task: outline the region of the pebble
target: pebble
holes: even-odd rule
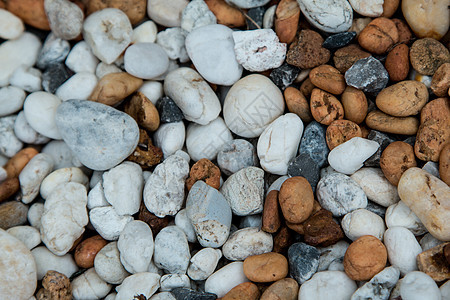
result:
[[[321,45],[325,48],[330,49],[338,49],[343,47],[349,44],[356,36],[356,32],[352,31],[348,31],[350,32],[344,32],[331,35],[325,39],[324,43]]]
[[[34,293],[37,286],[37,269],[34,260],[29,250],[24,243],[12,235],[5,231],[0,229],[0,238],[2,242],[0,246],[1,267],[0,268],[1,273],[5,275],[0,280],[0,295],[6,299],[28,299],[33,296]]]
[[[310,184],[314,193],[317,184],[320,178],[320,169],[318,165],[311,157],[309,153],[303,153],[291,160],[288,167],[288,176],[301,176],[306,178]]]
[[[224,85],[228,86],[233,84],[239,80],[242,74],[242,66],[238,63],[234,49],[233,32],[230,28],[220,24],[213,24],[200,27],[192,31],[187,35],[185,44],[187,52],[193,64],[200,74],[209,82],[216,84]]]
[[[142,23],[138,26],[133,29],[132,38],[131,43],[135,44],[138,43],[153,43],[156,41],[157,31],[157,27],[155,23],[153,21],[149,20]]]
[[[441,299],[441,294],[439,289],[435,281],[429,276],[422,272],[414,271],[407,273],[403,279],[399,282],[400,286],[399,290],[400,294],[399,296],[403,299],[420,300],[418,299],[437,300]]]
[[[242,9],[249,9],[266,5],[269,1],[270,0],[226,0],[226,2],[230,4],[238,7]]]
[[[96,207],[92,208],[89,212],[89,218],[90,222],[94,228],[104,239],[109,240],[117,240],[120,234],[125,227],[127,223],[133,221],[133,217],[129,215],[119,215],[112,206],[105,206],[101,207]]]
[[[80,41],[73,47],[69,53],[65,62],[66,66],[74,72],[76,73],[83,72],[88,72],[94,74],[99,63],[99,60],[95,57],[90,48],[88,44],[84,41]]]
[[[330,60],[330,51],[322,46],[324,40],[320,34],[312,30],[301,30],[298,36],[298,41],[292,43],[287,53],[286,60],[287,63],[295,66],[301,69],[310,69],[326,63]]]
[[[183,63],[189,61],[189,57],[186,50],[185,45],[186,32],[180,27],[173,28],[168,28],[158,33],[157,36],[156,42],[167,54],[169,59],[174,60],[179,60]]]
[[[37,276],[37,280],[42,280],[45,275],[49,270],[53,270],[61,273],[70,278],[74,273],[78,271],[78,268],[71,254],[67,254],[62,256],[58,256],[54,254],[44,246],[39,246],[30,251],[33,256],[36,264]]]
[[[262,254],[249,257],[245,259],[243,267],[245,276],[250,280],[254,282],[271,282],[279,280],[285,278],[288,274],[288,262],[286,258],[282,255],[278,253],[272,252]]]
[[[45,153],[41,153],[34,156],[23,169],[19,176],[20,185],[21,185],[22,198],[22,202],[26,204],[31,203],[36,197],[39,193],[40,186],[45,177],[53,171],[54,163],[52,157]]]
[[[218,23],[217,22],[216,16],[211,12],[207,4],[202,0],[195,0],[190,2],[183,11],[181,19],[181,27],[184,31],[189,32],[199,27],[214,24]]]
[[[27,220],[28,207],[22,203],[18,201],[8,201],[0,204],[0,228],[6,230],[16,226],[25,224]]]
[[[384,233],[386,229],[385,226],[384,221],[381,217],[376,214],[365,209],[358,209],[354,211],[349,213],[344,216],[341,222],[342,229],[344,230],[345,234],[349,239],[353,241],[364,235],[370,235],[382,240]]]
[[[161,148],[165,158],[169,157],[177,151],[182,149],[185,141],[185,136],[186,132],[184,123],[181,121],[171,123],[161,124],[157,130],[154,134],[155,145]]]
[[[59,38],[54,34],[50,33],[45,40],[43,45],[39,53],[37,60],[36,65],[39,69],[44,70],[48,68],[53,64],[59,63],[63,62],[66,58],[70,50],[70,46],[69,42],[63,39]]]
[[[156,237],[155,240],[154,254],[153,259],[157,267],[163,269],[172,274],[185,274],[187,270],[191,256],[189,251],[189,247],[187,239],[183,231],[178,226],[167,226],[160,231]]]
[[[390,80],[395,81],[400,81],[405,80],[408,76],[410,68],[409,63],[409,47],[404,44],[399,44],[392,49],[387,55],[385,63],[385,67],[389,74]]]
[[[9,157],[13,157],[17,153],[23,148],[23,143],[15,136],[14,131],[14,126],[17,115],[11,115],[4,117],[0,118],[0,154]]]
[[[257,156],[255,148],[251,143],[246,140],[242,139],[236,139],[229,141],[222,146],[217,155],[217,162],[222,172],[226,175],[231,175],[243,169],[248,167],[257,165]]]
[[[228,238],[230,230],[232,214],[230,206],[224,196],[219,192],[202,181],[200,180],[194,184],[189,192],[186,202],[186,207],[187,215],[195,231],[199,243],[204,247],[211,247],[216,248],[222,246]]]
[[[402,227],[392,227],[387,229],[384,235],[384,243],[388,252],[389,261],[392,265],[397,267],[400,271],[402,275],[404,275],[410,272],[417,270],[416,256],[422,252],[422,248],[411,231],[406,228]]]
[[[320,209],[318,202],[314,202],[315,207],[313,213],[304,223],[300,225],[303,229],[298,229],[298,232],[304,234],[304,241],[309,244],[313,246],[327,246],[335,243],[340,240],[344,238],[344,233],[341,228],[336,221],[332,218],[332,213],[324,209]]]
[[[197,161],[203,158],[211,160],[215,160],[220,149],[224,144],[232,140],[233,138],[230,131],[221,117],[220,116],[206,125],[202,125],[193,123],[190,123],[186,131],[186,145],[187,151],[193,161]]]
[[[31,67],[36,63],[41,47],[41,43],[37,37],[31,33],[25,32],[16,39],[3,42],[0,47],[0,65],[2,65],[0,72],[0,87],[8,86],[9,79],[15,70],[22,65],[26,67]]]
[[[381,159],[382,153],[387,147],[395,142],[395,141],[386,134],[376,130],[370,130],[369,134],[366,139],[372,140],[377,142],[380,146],[375,154],[374,154],[368,159],[363,163],[367,167],[381,167],[382,170],[384,174],[389,181],[390,182],[396,186],[398,182],[394,184],[388,177],[386,173],[385,175],[381,162]],[[413,153],[412,147],[411,149],[412,153]],[[396,150],[395,153],[399,153]]]
[[[160,45],[153,43],[136,43],[127,48],[124,56],[125,70],[130,74],[139,78],[150,79],[157,77],[165,73],[169,66],[169,59],[165,51]]]
[[[0,88],[0,117],[8,116],[9,115],[15,113],[21,109],[26,96],[25,92],[20,88],[12,86],[9,86]]]
[[[148,0],[147,5],[147,12],[150,19],[160,25],[167,27],[178,27],[181,25],[182,13],[183,11],[190,2],[187,0],[176,0],[172,1],[158,0]]]
[[[93,92],[97,84],[97,78],[94,74],[87,72],[80,72],[75,74],[58,87],[55,93],[56,96],[63,101],[66,101],[71,99],[84,100],[88,100]]]
[[[275,84],[267,77],[258,74],[254,74],[244,77],[234,84],[227,94],[225,100],[223,108],[223,113],[225,122],[230,130],[237,135],[247,138],[259,137],[268,125],[283,113],[284,109],[284,100],[281,92]]]
[[[303,283],[311,278],[317,271],[319,263],[319,258],[320,254],[318,250],[314,247],[303,243],[294,243],[289,247],[288,254],[290,274],[299,284],[303,284]]]
[[[39,230],[41,225],[41,217],[43,213],[44,209],[44,204],[42,203],[33,203],[29,208],[27,214],[27,218],[30,225]]]
[[[324,126],[319,123],[315,121],[313,121],[307,125],[304,131],[303,136],[301,140],[299,149],[298,154],[304,154],[309,156],[319,167],[323,167],[327,161],[329,150],[326,143],[325,134],[326,131]]]
[[[18,226],[12,227],[6,230],[7,233],[13,236],[19,240],[30,250],[31,250],[37,246],[41,243],[41,239],[39,230],[34,227],[30,226],[24,226]]]
[[[156,106],[158,110],[160,117],[161,123],[169,123],[178,122],[182,120],[183,118],[183,114],[179,107],[176,104],[172,99],[166,96],[163,97],[157,101]]]
[[[225,300],[236,299],[242,299],[255,300],[259,299],[260,293],[260,292],[257,285],[251,282],[245,282],[236,286],[232,289],[223,297],[221,299]]]
[[[450,224],[446,221],[449,217],[450,211],[448,207],[450,196],[450,188],[442,181],[426,172],[421,169],[413,167],[407,170],[401,177],[398,187],[398,191],[400,198],[417,216],[421,221],[425,227],[432,235],[440,240],[445,241],[450,240]]]
[[[389,77],[388,73],[381,62],[370,55],[369,57],[360,59],[353,64],[345,73],[345,78],[347,85],[354,87],[363,91],[367,93],[377,93],[384,89],[388,83]]]
[[[264,195],[264,172],[262,169],[255,167],[247,167],[233,174],[224,182],[222,187],[220,190],[226,200],[229,204],[234,214],[240,216],[244,216],[261,213],[263,209]]]
[[[238,231],[233,232],[223,246],[222,250],[224,257],[230,260],[236,261],[237,260],[243,260],[250,256],[271,252],[273,248],[273,239],[271,235],[263,231],[256,227],[247,227],[247,228],[236,230]]]
[[[99,251],[95,257],[94,262],[94,267],[97,274],[101,279],[108,283],[113,284],[121,284],[129,275],[121,263],[120,258],[120,254],[117,246],[117,242],[111,242],[106,245]]]
[[[216,268],[219,261],[222,256],[222,252],[218,249],[208,248],[204,248],[199,251],[190,259],[190,263],[187,271],[187,275],[193,280],[199,281],[202,280],[206,280],[213,273]]]
[[[433,248],[423,252],[417,256],[417,261],[418,269],[428,275],[437,282],[441,282],[450,279],[450,268],[448,262],[450,260],[449,254],[450,246],[447,245],[450,243],[443,243]]]
[[[82,9],[78,5],[67,0],[45,0],[44,3],[45,12],[47,16],[49,22],[50,28],[55,36],[62,39],[67,40],[71,40],[75,38],[81,34],[84,19],[84,15]]]
[[[334,263],[342,263],[346,251],[349,245],[346,241],[340,241],[330,246],[317,248],[320,253],[319,261],[318,272],[329,270],[330,266]],[[342,271],[344,270],[342,267]]]
[[[212,293],[217,295],[217,297],[223,297],[227,293],[233,288],[241,283],[248,282],[248,280],[245,276],[243,269],[243,262],[237,261],[239,262],[232,262],[221,268],[208,277],[205,283],[205,292]]]
[[[369,57],[371,54],[365,51],[359,46],[355,44],[351,44],[339,49],[334,53],[333,60],[335,66],[341,73],[345,73],[354,63],[361,59]]]
[[[450,55],[449,51],[443,44],[436,40],[432,38],[425,38],[416,40],[411,46],[410,51],[410,61],[412,66],[414,70],[423,75],[428,75],[432,76],[442,64],[450,62]]]
[[[116,287],[117,294],[115,300],[126,300],[130,299],[135,298],[135,295],[142,295],[148,299],[159,289],[160,285],[160,275],[152,273],[146,272],[136,274],[132,275],[124,279],[120,285]]]
[[[367,198],[364,192],[358,184],[352,178],[340,173],[332,173],[322,178],[317,185],[317,199],[322,207],[332,212],[334,216],[342,216],[354,210],[361,208],[365,208],[367,205]]]
[[[409,229],[414,235],[421,235],[427,232],[426,228],[424,226],[420,220],[410,209],[403,201],[399,201],[399,202],[388,207],[386,211],[385,221],[388,228],[399,226]]]
[[[447,280],[444,284],[440,286],[440,291],[442,295],[442,299],[446,299],[450,297],[450,281]]]
[[[182,209],[176,214],[175,219],[175,225],[179,227],[183,230],[186,235],[188,242],[192,243],[196,243],[197,242],[197,238],[195,230],[187,214],[187,210],[186,209]]]
[[[373,20],[359,33],[358,37],[358,41],[361,47],[372,53],[380,55],[384,54],[390,49],[398,42],[399,36],[397,28],[393,21],[384,17],[380,17]]]
[[[294,82],[297,78],[300,72],[300,69],[294,66],[290,65],[286,63],[283,63],[282,65],[272,70],[269,76],[272,81],[281,89],[284,90]],[[303,116],[299,114],[300,117],[306,121],[308,121],[307,120],[303,118]],[[289,111],[293,112],[295,111],[291,110]],[[289,104],[288,107],[289,109]]]
[[[56,170],[61,168],[70,167],[81,167],[82,165],[78,159],[72,151],[67,145],[64,141],[58,140],[53,140],[44,146],[41,152],[51,156],[54,162],[54,169]]]
[[[25,28],[23,23],[22,20],[12,13],[4,9],[0,9],[0,38],[7,40],[11,39],[15,39],[19,37],[23,32]]]
[[[83,164],[89,168],[96,170],[105,170],[114,167],[131,154],[137,146],[139,135],[138,127],[135,121],[129,116],[111,107],[90,101],[74,100],[69,100],[64,102],[58,107],[55,118],[57,127],[62,134],[63,139]]]
[[[75,300],[89,299],[102,298],[106,296],[110,291],[112,286],[101,279],[96,272],[94,268],[90,268],[85,272],[78,276],[71,282],[72,290],[72,295]]]
[[[351,298],[352,300],[363,299],[388,299],[390,295],[391,291],[397,283],[399,279],[400,273],[396,267],[391,266],[386,268],[374,276],[371,280],[360,287],[354,293]]]
[[[271,29],[256,29],[258,30],[244,31],[239,31],[233,32],[234,48],[237,61],[247,70],[253,72],[260,72],[280,67],[283,63],[286,55],[286,43],[280,43],[276,33]]]
[[[163,85],[161,82],[155,81],[144,81],[144,82],[138,90],[138,91],[142,93],[155,105],[157,105],[158,100],[162,98],[164,93],[163,89]]]
[[[109,242],[105,240],[99,235],[96,235],[91,237],[84,240],[75,247],[74,256],[75,261],[78,266],[86,269],[94,267],[94,261],[95,257],[100,250]]]
[[[278,5],[272,5],[265,11],[263,19],[263,26],[261,26],[265,29],[269,29],[273,27],[275,22],[275,17],[277,6]]]
[[[279,299],[294,300],[298,299],[298,295],[299,285],[294,279],[290,278],[285,278],[275,282],[265,289],[260,299],[263,300]]]
[[[353,12],[352,8],[348,2],[344,0],[327,0],[322,2],[318,2],[311,0],[302,1],[296,0],[299,4],[302,13],[313,26],[323,31],[331,33],[337,33],[346,31],[351,28],[353,17]],[[328,9],[332,6],[332,10]]]
[[[43,199],[47,199],[51,193],[58,185],[69,182],[74,182],[79,183],[83,185],[87,188],[88,187],[89,179],[83,172],[80,168],[72,167],[70,168],[64,168],[58,169],[49,174],[45,178],[42,182],[40,188],[40,193]]]
[[[191,284],[190,285],[190,280],[188,276],[184,274],[166,274],[161,277],[160,282],[161,287],[160,288],[161,291],[170,291],[176,288],[190,288]]]
[[[22,65],[22,66],[18,67],[11,76],[9,81],[12,86],[18,87],[28,92],[33,92],[41,90],[41,81],[42,73],[38,69],[26,67]]]
[[[200,74],[190,68],[179,68],[168,73],[164,81],[164,91],[166,96],[170,97],[181,110],[183,113],[186,120],[197,123],[201,125],[206,125],[218,117],[221,109],[220,103],[215,93],[204,79],[200,75]]]
[[[122,69],[121,69],[114,64],[107,64],[103,62],[100,62],[96,67],[95,71],[95,75],[96,75],[98,79],[100,79],[109,74],[114,73],[118,73],[122,72]]]
[[[61,100],[56,96],[46,92],[35,92],[27,96],[25,100],[24,107],[24,111],[25,117],[30,126],[39,133],[47,137],[54,139],[61,139],[61,135],[56,125],[55,120],[56,111],[58,107],[61,103]]]
[[[305,221],[311,214],[313,210],[314,199],[314,195],[312,191],[311,186],[307,180],[303,177],[298,176],[287,179],[281,186],[278,198],[280,207],[286,221],[297,224]]]
[[[60,86],[68,79],[74,74],[62,63],[51,64],[42,74],[42,86],[45,92],[54,93],[57,89]]]
[[[132,26],[126,14],[120,10],[115,8],[106,8],[92,14],[86,18],[83,24],[83,36],[85,40],[90,47],[95,56],[105,63],[110,64],[115,61],[131,42],[132,32]],[[102,24],[108,24],[107,28]]]

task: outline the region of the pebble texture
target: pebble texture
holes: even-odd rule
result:
[[[361,59],[354,63],[345,73],[345,78],[347,85],[352,86],[365,92],[372,93],[377,93],[384,89],[389,81],[389,77],[388,73],[381,62],[373,57],[371,55],[370,57]]]
[[[288,254],[289,263],[291,275],[299,284],[302,284],[313,276],[317,271],[319,264],[319,258],[320,254],[318,250],[314,247],[303,243],[295,243],[289,247]]]
[[[159,232],[155,239],[155,246],[153,259],[157,267],[163,269],[172,274],[185,274],[187,270],[190,258],[191,258],[187,239],[183,231],[178,226],[167,226]]]
[[[301,1],[297,0],[302,13],[311,24],[315,27],[326,32],[335,33],[346,31],[351,27],[353,18],[353,10],[349,3],[345,0],[327,0],[323,1],[307,0]]]

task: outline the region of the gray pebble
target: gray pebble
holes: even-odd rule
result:
[[[60,63],[64,61],[68,54],[70,50],[70,45],[68,41],[62,39],[57,37],[54,33],[50,33],[47,37],[39,54],[36,65],[39,68],[43,70],[50,66],[52,64]]]
[[[178,226],[167,226],[159,232],[155,239],[155,246],[153,259],[157,267],[165,270],[169,273],[176,274],[185,274],[187,270],[191,256],[190,254],[188,242],[185,234]]]
[[[326,128],[317,122],[313,121],[307,125],[304,131],[303,136],[301,140],[298,154],[307,153],[310,155],[311,159],[317,163],[319,167],[323,167],[326,164],[329,151],[329,149],[327,145],[325,136],[326,132]]]
[[[255,148],[251,143],[243,139],[236,139],[226,143],[219,151],[217,157],[217,161],[219,166],[221,170],[224,174],[229,175],[235,173],[244,168],[257,165],[257,156]]]
[[[15,136],[14,131],[14,126],[17,115],[11,115],[4,117],[0,118],[0,154],[5,156],[10,157],[14,156],[17,152],[21,150],[24,144]]]
[[[389,77],[388,73],[381,62],[373,57],[371,56],[359,60],[355,63],[347,70],[345,74],[345,78],[347,85],[354,87],[368,93],[377,93],[384,89],[389,81]]]
[[[366,283],[362,286],[352,295],[351,300],[381,300],[388,299],[391,291],[397,283],[400,276],[400,271],[396,267],[392,266],[386,268],[374,276],[370,281]]]
[[[320,169],[316,162],[312,159],[308,153],[302,153],[290,162],[288,168],[288,175],[292,177],[295,176],[301,176],[307,179],[310,184],[312,188],[313,192],[315,192],[316,186],[319,181],[320,177]]]
[[[288,256],[290,272],[291,276],[300,284],[304,283],[306,281],[312,277],[317,271],[319,264],[319,259],[320,255],[319,251],[315,247],[308,245],[304,243],[295,243],[289,247],[288,252]]]
[[[45,10],[52,32],[58,37],[66,40],[70,40],[75,38],[81,34],[84,17],[82,10],[76,4],[71,2],[67,0],[45,0],[44,4]]]

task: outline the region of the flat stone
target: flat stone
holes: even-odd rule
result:
[[[295,243],[289,247],[288,253],[290,272],[291,276],[300,284],[302,284],[313,276],[317,271],[319,263],[319,258],[320,254],[318,250],[314,247],[303,243]]]
[[[313,121],[307,125],[305,129],[301,140],[298,154],[308,154],[315,163],[320,167],[322,167],[326,164],[329,151],[326,141],[325,135],[326,133],[326,128],[322,125],[315,121]]]
[[[389,77],[388,73],[381,62],[370,55],[369,57],[361,59],[355,62],[345,73],[345,78],[347,85],[351,86],[368,93],[377,93],[384,89],[389,81]]]

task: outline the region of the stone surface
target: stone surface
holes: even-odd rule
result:
[[[407,229],[403,227],[394,227],[387,229],[384,235],[384,243],[386,247],[388,254],[389,261],[392,265],[397,267],[400,271],[402,275],[404,275],[410,272],[417,270],[416,256],[422,252],[422,250],[420,245],[417,241],[412,233]]]
[[[41,239],[39,230],[31,226],[14,226],[5,231],[19,240],[30,250],[31,250],[37,246],[41,243]]]
[[[58,256],[54,254],[44,246],[35,247],[31,252],[34,258],[36,264],[37,276],[37,280],[42,280],[46,273],[51,270],[56,271],[63,274],[68,277],[71,277],[74,273],[78,271],[78,267],[73,259],[72,255],[68,254],[62,256]]]
[[[314,247],[303,243],[294,243],[289,247],[288,254],[290,273],[291,275],[300,285],[303,284],[313,276],[317,271],[319,263],[319,258],[320,254],[318,250]]]
[[[21,187],[22,197],[22,202],[26,204],[31,203],[36,197],[39,193],[40,184],[49,173],[53,170],[54,164],[52,157],[44,153],[40,153],[33,157],[20,173],[19,178],[20,183]]]
[[[381,217],[376,214],[365,209],[358,209],[345,215],[341,222],[342,229],[343,229],[347,237],[353,241],[365,235],[370,235],[382,240],[385,230],[385,226],[384,221]]]
[[[180,121],[171,123],[161,124],[158,129],[155,133],[153,137],[156,145],[160,148],[166,158],[175,153],[179,150],[181,150],[184,145],[185,139],[185,127],[184,122]]]
[[[300,223],[306,220],[311,214],[313,210],[314,196],[311,186],[305,178],[300,176],[296,176],[286,180],[282,185],[278,196],[281,209],[286,221],[293,223]]]
[[[245,276],[250,280],[254,282],[271,282],[279,280],[287,276],[288,272],[288,262],[286,258],[282,255],[278,253],[270,252],[262,254],[251,256],[245,259],[243,266]]]
[[[216,271],[206,280],[205,285],[205,292],[212,293],[217,295],[217,297],[222,297],[234,287],[244,282],[247,282],[248,280],[245,276],[243,270],[243,262],[233,262]]]
[[[54,34],[50,33],[45,40],[43,45],[38,56],[36,64],[37,67],[43,70],[49,68],[52,64],[56,64],[64,61],[66,58],[70,50],[70,46],[69,42],[63,39],[59,38]]]
[[[95,207],[89,211],[89,219],[91,223],[95,229],[104,239],[109,240],[118,240],[119,236],[126,224],[132,221],[133,217],[129,215],[119,215],[112,206],[105,206],[101,207]]]
[[[42,90],[41,84],[42,80],[42,75],[41,71],[35,68],[25,67],[26,66],[21,66],[15,70],[9,79],[9,83],[13,86],[19,87],[28,92],[33,92]]]
[[[388,207],[386,211],[385,221],[388,228],[399,226],[404,227],[408,229],[415,235],[421,235],[427,232],[426,228],[424,226],[420,220],[403,201],[399,201],[399,202]]]
[[[23,32],[25,28],[23,23],[21,19],[12,13],[2,8],[0,11],[1,20],[0,25],[0,37],[7,40],[10,39],[15,39],[19,37]]]
[[[391,291],[399,280],[400,272],[396,267],[391,267],[386,268],[374,276],[371,280],[360,287],[355,292],[352,296],[350,300],[365,299],[371,299],[375,300],[388,299]]]
[[[25,224],[27,219],[28,207],[22,203],[17,201],[8,201],[0,204],[0,228],[6,230],[12,227]]]
[[[39,133],[50,138],[55,139],[61,139],[61,135],[59,131],[55,122],[56,111],[60,104],[61,104],[61,100],[56,96],[46,92],[42,92],[38,91],[40,92],[35,92],[27,96],[25,100],[24,107],[24,111],[25,117],[30,126]]]
[[[301,140],[298,154],[308,154],[311,158],[319,167],[323,167],[327,160],[329,150],[326,144],[325,135],[325,128],[317,122],[313,121],[306,126],[303,136]]]
[[[380,91],[385,88],[388,82],[389,78],[388,73],[381,62],[370,55],[369,57],[360,59],[353,64],[345,73],[345,78],[347,85],[354,87],[368,93],[376,93]]]
[[[342,265],[341,271],[344,271],[343,262],[344,257],[346,252],[349,245],[346,241],[339,241],[333,245],[325,247],[318,248],[320,253],[318,270],[319,272],[329,270],[331,270],[333,265],[340,264]]]
[[[186,181],[186,186],[189,191],[193,185],[197,181],[201,180],[215,189],[219,189],[220,185],[220,169],[209,160],[207,159],[201,159],[193,165],[190,170],[189,177]]]
[[[8,86],[6,87],[0,88],[0,116],[2,117],[7,116],[18,111],[22,108],[26,95],[24,91],[20,88],[12,86]]]
[[[322,2],[318,2],[313,0],[302,1],[298,1],[302,13],[313,26],[323,31],[331,33],[336,33],[346,31],[351,27],[353,18],[353,12],[352,8],[348,2],[343,0],[327,0]]]
[[[42,281],[42,287],[35,296],[39,299],[72,299],[72,288],[71,283],[68,277],[61,273],[51,270],[47,272]]]
[[[223,297],[221,299],[225,300],[238,299],[242,299],[255,300],[259,299],[260,293],[258,286],[251,282],[245,282],[236,286],[232,289]]]
[[[405,275],[405,277],[398,283],[400,284],[399,291],[399,295],[402,299],[406,299],[417,300],[427,298],[425,299],[436,300],[441,299],[441,295],[439,289],[437,285],[431,277],[422,272],[414,271]]]
[[[58,87],[58,88],[54,94],[62,100],[62,101],[66,101],[72,99],[85,100],[89,99],[97,84],[97,78],[94,74],[87,72],[81,72],[75,74]]]
[[[98,82],[89,98],[89,100],[112,106],[116,105],[134,92],[143,84],[143,80],[139,78],[135,77],[131,75],[126,72],[116,72],[107,74],[101,78]]]
[[[95,57],[90,48],[88,44],[84,41],[80,41],[73,47],[67,57],[65,62],[66,66],[76,73],[81,72],[86,72],[95,73],[98,63],[99,65],[99,60]]]
[[[243,229],[240,229],[232,233],[222,248],[223,253],[224,257],[230,260],[236,261],[237,260],[243,260],[250,256],[255,255],[266,253],[272,251],[273,245],[273,239],[271,235],[263,231],[256,227],[248,227]]]
[[[408,169],[417,165],[414,153],[414,150],[412,146],[404,142],[398,141],[389,144],[383,151],[380,158],[380,166],[382,171],[385,176],[392,184],[397,186],[400,179],[403,173]]]
[[[166,96],[164,96],[158,100],[156,104],[156,108],[158,109],[159,114],[161,123],[172,123],[181,121],[184,117],[182,112],[175,102],[170,98]]]
[[[235,139],[224,144],[219,151],[217,155],[217,162],[222,172],[227,175],[231,175],[247,167],[253,166],[257,166],[257,157],[255,147],[249,142],[243,139]]]
[[[304,239],[307,244],[314,246],[326,246],[334,244],[343,238],[344,238],[344,233],[341,228],[337,222],[333,220],[331,212],[324,209],[320,209],[319,211],[315,212],[302,224],[304,233]]]
[[[321,47],[324,41],[320,34],[312,30],[305,29],[300,31],[297,42],[293,42],[290,46],[286,58],[286,62],[299,68],[304,69],[309,69],[326,63],[330,58],[330,52],[328,49]]]
[[[211,11],[205,1],[201,0],[195,0],[190,2],[183,11],[181,19],[181,28],[187,32],[190,32],[195,29],[199,27],[218,23],[216,17]]]
[[[157,28],[156,24],[152,21],[149,20],[144,22],[133,29],[132,39],[132,43],[154,43],[156,40],[157,32]]]
[[[90,268],[85,272],[75,278],[72,282],[72,295],[75,300],[79,300],[100,297],[104,297],[108,294],[111,289],[111,285],[107,283],[99,277],[94,268]]]
[[[421,253],[417,257],[417,261],[418,269],[428,275],[437,282],[441,282],[450,279],[450,267],[448,262],[449,252],[449,243],[444,243],[439,245]]]
[[[74,258],[76,263],[79,267],[88,269],[94,267],[94,259],[97,254],[108,242],[99,235],[96,235],[91,237],[84,240],[76,246],[74,253]]]
[[[155,239],[155,246],[153,259],[157,267],[163,269],[172,274],[185,274],[187,270],[191,256],[189,250],[188,241],[183,231],[178,226],[167,226],[159,232]]]
[[[306,178],[310,184],[314,192],[317,184],[320,178],[320,169],[318,165],[311,157],[309,153],[303,153],[291,160],[288,167],[288,176],[302,176]]]
[[[1,136],[0,145],[0,154],[7,157],[12,157],[22,149],[23,143],[15,136],[14,131],[14,126],[17,115],[12,115],[0,118],[0,138]]]
[[[21,111],[17,116],[17,117],[14,124],[14,133],[18,139],[19,139],[23,142],[30,144],[45,144],[49,142],[50,138],[44,136],[39,133],[32,128],[29,124],[26,119],[23,111]]]
[[[433,38],[424,38],[416,40],[411,46],[410,51],[410,61],[413,68],[419,73],[423,75],[433,75],[436,71],[442,64],[450,62],[450,54],[448,49],[441,43]]]
[[[294,300],[298,299],[298,295],[299,285],[294,279],[290,278],[286,278],[278,281],[272,284],[265,290],[261,296],[261,300],[283,299],[290,300]]]
[[[169,66],[169,59],[163,48],[157,44],[153,43],[138,43],[130,46],[125,52],[124,58],[125,70],[130,74],[139,78],[146,79],[151,79],[159,76],[165,73]]]
[[[226,2],[232,5],[236,6],[240,8],[247,9],[263,6],[269,2],[269,0],[226,0]]]
[[[194,243],[197,242],[197,238],[195,230],[187,214],[187,210],[186,209],[182,209],[176,214],[175,219],[175,225],[181,228],[184,232],[187,238],[190,243]]]
[[[163,291],[171,291],[172,289],[179,288],[190,288],[190,280],[188,276],[184,274],[168,274],[161,276],[160,283],[160,290]]]
[[[81,34],[84,19],[84,15],[82,9],[76,4],[66,0],[45,0],[44,3],[45,12],[47,16],[49,22],[50,28],[55,35],[60,38],[66,40],[71,40],[75,38]]]
[[[160,286],[160,275],[152,273],[146,272],[142,272],[137,274],[132,275],[124,279],[124,280],[120,285],[116,287],[117,294],[115,299],[120,300],[124,300],[131,299],[135,297],[135,295],[142,295],[147,298],[149,298],[157,291]]]
[[[155,22],[163,26],[170,27],[176,27],[181,25],[182,12],[188,4],[190,2],[186,0],[177,0],[168,2],[163,0],[148,0],[147,3],[147,13],[150,18]]]
[[[368,51],[374,54],[381,55],[385,53],[390,49],[398,42],[399,36],[397,28],[395,23],[391,20],[387,18],[383,17],[373,19],[369,24],[367,24],[364,28],[358,35],[358,41],[361,46]]]
[[[300,72],[300,69],[287,63],[283,63],[282,65],[272,70],[269,77],[270,77],[273,82],[281,89],[283,90],[285,89],[293,83],[297,78]],[[302,115],[299,115],[302,119],[303,121]],[[295,111],[289,110],[293,113]]]
[[[216,268],[220,258],[222,257],[222,252],[218,249],[204,248],[199,251],[190,259],[190,263],[187,272],[188,276],[193,280],[205,280],[213,273]]]
[[[349,44],[356,36],[356,32],[352,31],[348,32],[344,32],[331,35],[325,39],[324,43],[321,45],[325,48],[330,49],[341,48]]]
[[[47,92],[52,93],[56,92],[57,88],[63,84],[73,73],[62,63],[56,63],[51,65],[42,73],[42,85],[43,89]]]
[[[94,267],[97,274],[101,279],[108,283],[113,284],[119,284],[123,282],[125,278],[129,275],[122,265],[120,261],[120,255],[119,251],[117,247],[117,242],[110,242],[99,251],[96,256],[94,262]]]

